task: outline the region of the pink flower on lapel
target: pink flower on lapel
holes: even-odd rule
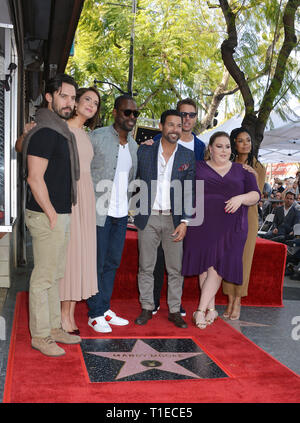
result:
[[[188,169],[189,168],[189,164],[187,163],[186,163],[182,165],[178,168],[178,171],[183,171]]]

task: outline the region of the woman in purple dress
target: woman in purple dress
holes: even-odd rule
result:
[[[248,207],[258,202],[260,195],[254,175],[243,168],[242,164],[230,162],[231,150],[229,135],[224,132],[216,132],[211,136],[208,148],[210,156],[210,160],[197,162],[196,173],[196,178],[204,181],[204,199],[196,199],[196,201],[204,201],[204,220],[201,226],[189,226],[184,243],[183,267],[182,272],[184,276],[199,275],[201,294],[198,308],[193,314],[193,320],[198,328],[203,329],[217,318],[218,314],[215,308],[215,296],[223,279],[238,285],[242,284],[243,278],[243,272],[242,259],[244,246],[247,236],[248,223],[247,216]]]

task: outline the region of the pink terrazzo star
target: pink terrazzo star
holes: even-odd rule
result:
[[[201,377],[183,367],[179,364],[177,364],[178,361],[203,354],[202,352],[185,353],[169,352],[160,352],[151,347],[142,340],[137,340],[131,352],[88,352],[88,354],[104,357],[120,361],[124,361],[124,365],[123,365],[115,379],[116,380],[136,374],[148,371],[155,368],[161,370],[167,371],[182,375],[188,376],[193,378],[200,379]]]

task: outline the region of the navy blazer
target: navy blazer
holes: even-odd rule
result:
[[[181,219],[188,219],[193,214],[186,214],[185,207],[192,207],[194,198],[195,182],[195,157],[194,152],[179,145],[178,146],[174,159],[171,177],[171,183],[176,180],[175,188],[171,186],[170,190],[171,210],[175,229],[180,223]],[[147,192],[142,193],[142,188],[140,194],[140,199],[137,203],[137,209],[135,215],[135,225],[140,229],[144,229],[148,221],[155,200],[157,179],[158,157],[158,153],[160,142],[156,142],[150,146],[144,144],[140,146],[137,153],[138,161],[137,178],[144,182],[147,188]],[[176,185],[179,180],[180,190],[176,190]],[[186,180],[191,182],[187,184],[182,183]]]

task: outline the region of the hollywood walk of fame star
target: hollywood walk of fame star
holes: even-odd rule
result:
[[[157,369],[171,372],[182,375],[188,376],[192,378],[201,379],[201,377],[185,368],[179,364],[177,364],[178,361],[204,354],[203,352],[191,352],[187,353],[183,352],[160,352],[150,346],[141,340],[137,340],[132,350],[133,351],[117,352],[86,352],[89,354],[125,362],[115,379],[116,380],[154,369]]]
[[[244,327],[269,327],[270,325],[252,322],[245,321],[239,320],[232,320],[223,318],[223,320],[227,323],[232,327],[238,331],[238,332],[243,333],[241,328]]]

